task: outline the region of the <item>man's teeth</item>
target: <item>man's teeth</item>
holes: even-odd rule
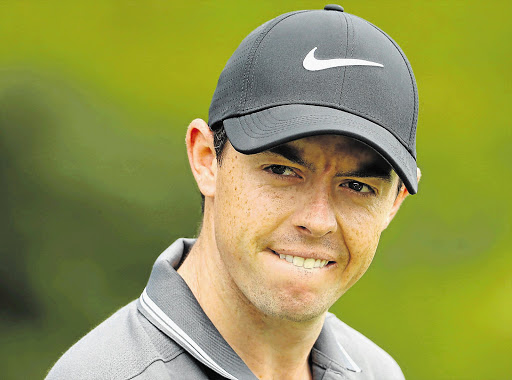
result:
[[[322,268],[326,266],[329,260],[325,260],[309,258],[306,259],[302,257],[295,256],[289,255],[279,254],[279,257],[294,265],[299,267],[303,267],[306,269],[318,268]]]

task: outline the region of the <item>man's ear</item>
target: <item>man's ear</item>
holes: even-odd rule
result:
[[[386,229],[398,211],[401,205],[409,193],[405,186],[405,185],[402,184],[402,186],[396,198],[388,216],[385,222],[383,229]],[[421,172],[420,168],[417,168],[417,179],[419,183],[421,176]]]
[[[215,189],[217,166],[216,156],[213,139],[213,133],[204,120],[198,119],[194,119],[190,124],[187,131],[186,138],[187,153],[192,173],[200,191],[206,197],[210,197],[214,195]]]

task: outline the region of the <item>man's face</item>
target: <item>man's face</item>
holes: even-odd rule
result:
[[[386,226],[396,198],[398,178],[388,165],[374,150],[355,140],[336,134],[304,138],[258,154],[246,155],[236,152],[229,143],[226,147],[221,165],[218,169],[213,207],[214,233],[221,264],[221,276],[240,299],[266,315],[297,321],[307,321],[321,315],[364,274],[373,259],[381,233]]]

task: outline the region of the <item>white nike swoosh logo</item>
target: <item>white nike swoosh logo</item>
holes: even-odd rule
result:
[[[314,57],[314,54],[317,48],[316,46],[307,54],[303,61],[303,66],[306,70],[313,71],[317,71],[335,67],[356,66],[366,66],[385,67],[381,64],[369,61],[357,59],[333,59],[319,60]]]

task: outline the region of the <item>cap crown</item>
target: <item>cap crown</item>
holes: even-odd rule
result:
[[[410,65],[401,49],[389,36],[369,22],[352,15],[337,11],[315,10],[294,12],[282,15],[260,26],[245,38],[229,60],[220,76],[210,107],[209,124],[214,128],[225,119],[244,115],[275,106],[291,104],[301,104],[318,105],[342,110],[371,121],[385,128],[394,135],[415,159],[415,140],[418,109],[418,99],[415,79]],[[383,66],[354,65],[333,67],[312,71],[305,68],[303,62],[305,58],[315,48],[314,59],[318,61],[338,59],[355,59],[373,62]]]

